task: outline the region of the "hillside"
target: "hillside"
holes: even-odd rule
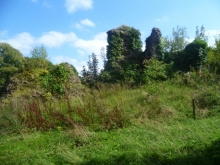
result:
[[[185,84],[183,77],[177,75],[174,79],[163,82],[153,82],[150,84],[139,87],[132,88],[125,85],[101,85],[95,89],[91,89],[86,95],[61,101],[56,100],[48,101],[46,104],[38,100],[33,101],[25,106],[37,113],[25,113],[24,110],[29,110],[14,104],[1,108],[1,117],[0,159],[3,164],[194,164],[211,164],[215,165],[219,163],[220,159],[219,150],[220,150],[219,135],[220,127],[219,100],[215,101],[219,96],[219,83],[209,78],[200,83],[195,78],[188,79],[189,83]],[[192,113],[192,99],[196,98],[196,120],[193,120]],[[23,117],[24,122],[21,121],[18,114],[33,118],[30,120]],[[37,123],[41,121],[41,126]]]

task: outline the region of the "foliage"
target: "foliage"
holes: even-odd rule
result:
[[[73,128],[76,126],[87,126],[96,131],[105,130],[109,130],[121,128],[125,127],[128,123],[128,119],[125,115],[123,110],[116,105],[110,107],[106,105],[95,90],[90,90],[88,95],[82,97],[74,98],[69,95],[65,95],[62,99],[56,100],[49,91],[45,94],[46,100],[44,99],[25,100],[24,102],[16,104],[4,106],[3,105],[1,110],[5,109],[9,112],[12,113],[14,117],[12,122],[19,123],[24,127],[29,129],[30,128],[34,129],[48,131],[46,130],[57,128],[55,127],[60,126],[65,129],[69,128]],[[4,119],[0,123],[0,127],[1,129],[1,124],[5,126],[7,124],[5,118],[0,115],[0,119]],[[16,114],[13,114],[13,109],[17,109]],[[5,115],[3,110],[3,115]]]
[[[94,79],[106,82],[120,82],[116,84],[110,84],[96,83],[93,89],[86,89],[82,95],[73,96],[64,90],[71,84],[67,81],[72,75],[77,73],[75,68],[64,63],[49,68],[44,51],[39,48],[33,49],[33,58],[19,58],[19,53],[8,45],[4,45],[7,49],[0,49],[0,77],[9,78],[16,72],[26,69],[20,74],[22,81],[28,79],[38,81],[37,77],[41,76],[41,82],[46,91],[43,95],[42,100],[34,98],[30,100],[16,97],[14,93],[10,97],[0,101],[0,163],[5,164],[103,164],[109,165],[114,164],[185,164],[214,165],[219,163],[220,159],[219,125],[220,119],[220,101],[219,74],[219,57],[219,40],[216,40],[216,47],[207,48],[207,44],[203,37],[204,29],[197,33],[196,39],[188,45],[184,45],[183,38],[185,31],[177,26],[177,30],[173,30],[173,39],[169,40],[163,39],[157,49],[160,54],[159,59],[146,60],[141,67],[140,62],[129,58],[125,55],[128,49],[123,49],[125,44],[122,33],[113,35],[107,50],[107,61],[104,69],[98,76],[97,71],[98,62],[95,53],[88,63],[88,70],[83,70],[84,75],[88,76],[89,71]],[[126,35],[136,38],[127,43],[139,56],[140,51],[140,41],[135,37],[139,36],[138,31],[124,28]],[[195,99],[197,120],[192,120],[192,97]],[[127,85],[139,82],[147,83],[137,87]],[[215,111],[214,115],[201,115],[207,111],[211,112]],[[174,73],[175,70],[190,71],[186,73]],[[27,94],[26,88],[17,90]],[[41,65],[37,59],[46,60]],[[209,53],[206,58],[207,49]],[[62,97],[53,97],[57,96],[62,95]]]
[[[134,61],[128,60],[126,61],[122,64],[123,68],[121,75],[121,80],[125,82],[123,83],[132,84],[130,85],[135,84],[136,84],[140,82],[141,80],[141,71],[140,66],[137,61],[133,60]]]
[[[167,38],[169,37],[164,38],[162,37],[160,43],[158,47],[158,51],[160,55],[159,59],[165,61],[163,62],[169,63],[173,62],[174,64],[174,69],[177,71],[181,71],[186,72],[193,68],[197,70],[204,66],[206,60],[207,52],[207,36],[205,36],[205,29],[203,25],[199,31],[198,26],[196,29],[196,36],[193,42],[189,43],[187,41],[187,35],[186,28],[179,28],[177,25],[177,30],[173,29],[173,35],[171,39]]]
[[[174,66],[173,71],[173,72],[176,70],[182,70],[183,72],[185,66],[181,67],[181,65],[184,65],[183,62],[185,58],[185,55],[184,50],[187,45],[187,32],[185,27],[181,27],[177,26],[177,28],[172,30],[172,36],[171,38],[167,37],[161,37],[160,42],[156,50],[158,55],[158,59],[164,61],[164,62],[169,64],[173,63]]]
[[[213,108],[215,108],[217,105],[219,109],[220,107],[220,93],[219,91],[215,91],[213,92],[212,90],[208,89],[207,90],[201,91],[196,97],[197,105],[198,107],[203,109],[208,108],[208,109]]]
[[[195,39],[200,39],[207,42],[208,40],[208,38],[205,33],[205,27],[203,26],[201,26],[200,31],[197,25],[195,35]]]
[[[99,81],[109,83],[114,83],[121,82],[129,84],[135,84],[140,83],[141,79],[141,77],[142,71],[140,66],[136,60],[124,60],[124,61],[120,63],[121,68],[116,70],[117,69],[114,69],[106,71],[105,70],[100,73],[99,77]]]
[[[172,36],[171,38],[165,37],[163,43],[164,41],[164,47],[165,51],[172,52],[182,51],[186,46],[187,44],[187,39],[186,41],[187,36],[187,32],[185,27],[180,27],[178,25],[176,29],[173,28],[172,32]]]
[[[89,84],[91,86],[93,86],[97,80],[99,75],[98,64],[98,59],[96,54],[92,53],[91,57],[90,55],[89,57],[89,61],[87,62],[88,70],[84,67],[86,66],[83,66],[83,70],[81,72],[83,82]]]
[[[205,60],[207,55],[207,49],[208,45],[207,45],[206,41],[199,39],[197,39],[195,40],[191,43],[187,45],[184,51],[185,51],[187,60],[186,63],[186,67],[187,69],[187,65],[193,67],[197,69],[202,65],[204,65]]]
[[[39,68],[40,69],[47,69],[49,70],[53,68],[53,64],[48,60],[47,59],[43,60],[40,60],[36,58],[29,57],[25,57],[25,70],[31,70]],[[41,62],[43,61],[43,63],[39,63]]]
[[[9,80],[10,77],[14,75],[14,72],[15,74],[18,70],[19,69],[13,66],[9,66],[11,67],[0,67],[0,89],[6,84],[7,80]]]
[[[140,37],[140,32],[132,27],[124,26],[122,26],[117,29],[119,30],[110,36],[109,35],[107,50],[107,61],[104,70],[103,74],[107,76],[108,74],[108,82],[126,81],[130,81],[127,83],[133,82],[131,83],[136,82],[137,77],[139,76],[140,68],[139,64],[137,61],[133,61],[128,58],[132,54],[137,56],[141,53],[142,43]]]
[[[1,61],[0,66],[12,66],[16,67],[20,69],[22,68],[24,64],[24,60],[23,56],[20,52],[20,51],[10,46],[9,44],[5,43],[0,43],[0,56],[1,58],[0,63]]]
[[[195,69],[200,69],[201,66],[204,65],[207,54],[207,44],[205,41],[198,38],[199,39],[196,39],[191,43],[188,44],[182,52],[178,52],[178,53],[174,58],[174,65],[177,70],[180,70],[185,72],[190,70],[191,67]]]
[[[160,41],[156,48],[156,52],[158,60],[162,61],[165,60],[165,56],[166,50],[165,52],[168,43],[166,42],[165,38],[161,37],[160,40]]]
[[[75,69],[71,68],[68,68],[65,63],[60,63],[62,64],[57,65],[50,71],[49,72],[42,75],[42,87],[46,89],[47,91],[52,93],[53,94],[64,94],[65,90],[65,86],[68,79],[74,72]]]
[[[191,119],[192,108],[191,101],[195,89],[166,82],[157,82],[138,88],[125,88],[114,85],[109,85],[98,90],[89,90],[84,97],[70,98],[66,97],[61,100],[52,100],[47,102],[34,100],[31,102],[24,101],[17,104],[10,104],[11,107],[7,108],[2,106],[0,116],[1,129],[0,148],[0,161],[4,164],[92,164],[105,164],[109,165],[118,164],[170,164],[213,165],[218,164],[220,156],[219,153],[219,125],[220,119],[218,114],[204,118],[200,118],[195,121]],[[20,113],[24,123],[17,122],[13,122]],[[128,124],[124,125],[126,122],[120,122],[127,118],[130,119]],[[1,125],[4,120],[7,127]],[[3,113],[6,108],[8,113]],[[209,87],[204,84],[204,88]],[[47,128],[48,124],[51,128]]]
[[[111,83],[115,82],[117,80],[118,76],[113,73],[115,72],[112,70],[107,71],[101,70],[101,71],[99,75],[99,79],[98,79],[100,82]],[[115,76],[114,78],[114,74]]]
[[[217,37],[216,36],[215,43],[214,47],[210,47],[207,54],[206,64],[210,71],[214,73],[220,74],[220,36],[219,38]]]
[[[126,29],[125,27],[125,32],[129,38],[127,39],[130,40],[128,47],[132,49],[131,50],[137,53],[141,52],[142,50],[142,42],[140,38],[141,34],[142,33],[138,32],[140,31],[132,27],[127,27]]]
[[[16,49],[10,46],[9,44],[5,43],[0,43],[0,89],[4,86],[8,79],[18,71],[19,71],[23,70],[25,61],[22,54]]]
[[[40,47],[37,46],[31,50],[31,58],[27,58],[27,67],[30,68],[43,68],[45,69],[49,67],[50,66],[50,62],[46,59],[48,59],[48,54],[44,46],[43,45]]]
[[[117,70],[120,70],[120,66],[119,62],[123,60],[124,58],[123,53],[122,55],[123,47],[123,42],[122,38],[121,38],[119,33],[115,33],[117,34],[113,35],[110,41],[108,46],[107,47],[107,57],[108,61],[107,61],[105,70],[108,70],[113,68]]]
[[[91,58],[89,56],[89,62],[87,63],[88,65],[88,69],[90,73],[91,71],[92,77],[95,81],[98,77],[98,59],[96,54],[94,53],[92,53]]]
[[[154,58],[152,58],[152,59],[144,61],[144,74],[142,76],[143,82],[148,83],[152,81],[162,81],[168,79],[170,77],[172,77],[172,64],[166,64]]]

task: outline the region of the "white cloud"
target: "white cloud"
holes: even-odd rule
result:
[[[95,23],[90,20],[86,18],[86,19],[80,21],[80,23],[76,23],[75,25],[71,25],[70,27],[73,27],[81,31],[85,31],[83,30],[90,31],[84,27],[86,26],[91,27],[95,27]]]
[[[75,33],[72,32],[68,33],[64,33],[53,31],[51,31],[43,34],[39,37],[35,37],[30,34],[31,33],[25,32],[21,33],[11,38],[5,39],[0,39],[0,42],[4,42],[8,43],[13,47],[17,49],[23,53],[25,55],[29,55],[30,51],[36,46],[43,44],[47,47],[53,48],[57,47],[61,47],[61,50],[63,45],[67,45],[71,47],[73,47],[69,50],[74,49],[78,52],[77,57],[79,59],[82,57],[79,56],[85,56],[83,58],[87,57],[93,53],[95,53],[100,62],[99,67],[102,68],[102,61],[99,56],[101,48],[103,47],[105,48],[107,44],[107,34],[104,32],[100,33],[96,35],[91,39],[90,40],[86,40],[81,38],[78,38]],[[51,56],[51,61],[56,64],[56,63],[67,62],[75,66],[78,71],[82,71],[82,66],[86,66],[87,62],[73,58],[72,58],[65,56]]]
[[[188,42],[186,43],[189,43],[193,42],[194,38],[186,38],[184,39]]]
[[[31,48],[32,49],[36,42],[36,39],[30,34],[26,32],[22,32],[24,33],[21,33],[9,39],[4,40],[0,40],[0,42],[5,42],[9,44],[15,48],[19,50],[23,53],[25,54],[30,52]]]
[[[104,31],[103,33],[100,33],[94,36],[95,37],[91,40],[89,40],[77,39],[77,40],[73,42],[73,46],[79,50],[81,50],[81,53],[84,52],[84,54],[88,54],[88,55],[92,53],[99,54],[100,54],[100,51],[101,47],[106,47],[107,43],[107,35]]]
[[[146,47],[143,43],[142,47],[142,51],[145,51]]]
[[[220,34],[220,30],[208,30],[204,33],[209,37],[216,37]]]
[[[77,70],[80,74],[81,69],[82,71],[83,66],[86,66],[87,64],[87,62],[82,60],[83,61],[76,60],[78,59],[68,57],[61,55],[57,56],[55,56],[51,57],[51,61],[55,64],[59,64],[63,62],[68,62],[68,63],[73,65]]]
[[[220,34],[220,30],[207,30],[205,33],[205,34],[208,38],[208,45],[210,46],[214,46],[216,37],[218,37]]]
[[[72,32],[68,33],[63,33],[54,31],[50,31],[50,32],[45,33],[41,36],[37,38],[37,37],[32,36],[30,33],[26,32],[21,33],[11,38],[2,40],[0,38],[0,42],[4,42],[8,43],[15,48],[21,51],[25,55],[30,53],[31,49],[36,46],[39,45],[43,44],[47,47],[53,48],[57,47],[61,47],[62,45],[67,44],[70,46],[74,47],[80,55],[88,55],[93,53],[98,54],[100,54],[100,51],[101,47],[106,47],[107,43],[107,35],[105,32],[95,35],[91,40],[87,40],[83,39],[77,37],[75,33]]]
[[[93,7],[93,0],[66,0],[65,4],[65,8],[66,7],[68,12],[71,13],[73,13],[78,10],[83,9],[85,10],[90,9]]]
[[[93,54],[91,53],[95,53],[96,54],[99,61],[99,69],[102,69],[103,67],[103,63],[101,58],[100,53],[102,47],[106,48],[107,42],[107,33],[106,35],[105,31],[94,36],[95,37],[91,40],[87,40],[79,39],[73,42],[73,46],[76,48],[79,53],[83,55],[88,55],[86,56]],[[82,71],[82,66],[84,65],[81,65],[81,69]],[[87,66],[86,63],[85,66]]]
[[[59,47],[66,42],[71,42],[77,39],[76,35],[74,34],[76,33],[70,33],[64,34],[59,32],[53,31],[49,31],[51,32],[46,33],[42,36],[39,38],[38,39],[38,43],[40,44],[44,44],[45,46],[52,47]]]
[[[93,22],[86,18],[86,19],[80,21],[82,25],[93,27],[96,25],[93,23]]]
[[[159,22],[165,22],[169,21],[169,18],[167,16],[163,16],[163,17],[155,19],[154,21]]]
[[[220,30],[208,30],[205,32],[205,36],[207,37],[207,42],[209,46],[214,46],[216,37],[220,37]],[[189,43],[193,42],[195,38],[185,38],[185,40]]]

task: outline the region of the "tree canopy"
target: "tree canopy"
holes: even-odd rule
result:
[[[20,51],[14,48],[8,44],[6,43],[0,43],[0,89],[2,88],[9,78],[11,76],[16,72],[23,69],[24,67],[25,62],[25,58],[23,56]]]

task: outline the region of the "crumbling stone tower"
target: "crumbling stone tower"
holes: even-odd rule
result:
[[[142,55],[142,43],[140,38],[140,34],[139,30],[135,29],[135,28],[124,25],[121,26],[115,29],[109,30],[107,33],[108,36],[107,39],[108,44],[107,49],[107,59],[108,59],[105,70],[114,69],[119,70],[123,70],[125,66],[133,62],[133,61],[138,59],[138,56]]]
[[[151,34],[146,40],[145,43],[146,41],[146,48],[144,53],[145,59],[149,59],[153,57],[156,57],[157,59],[156,49],[160,42],[160,37],[161,39],[162,34],[159,28],[153,28]]]

